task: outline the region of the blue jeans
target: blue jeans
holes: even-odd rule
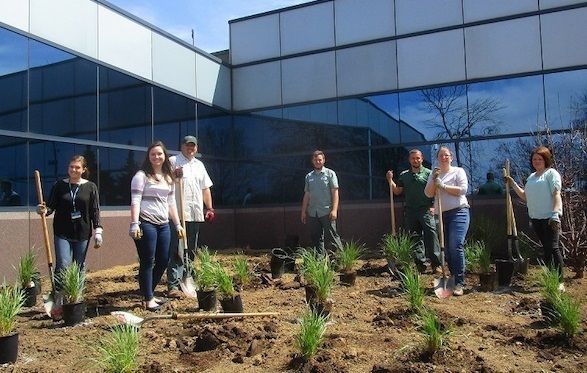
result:
[[[168,224],[156,225],[141,219],[141,227],[143,235],[141,239],[135,241],[140,262],[139,271],[139,284],[141,293],[146,301],[152,300],[155,289],[167,267],[169,256],[170,230]]]
[[[442,217],[443,217],[446,259],[448,263],[451,274],[455,277],[455,285],[464,285],[465,281],[465,265],[464,244],[470,221],[469,208],[458,208],[443,212]]]
[[[57,290],[61,290],[61,285],[58,275],[62,269],[70,265],[73,261],[77,263],[83,271],[85,268],[85,261],[89,240],[78,241],[70,240],[56,235],[54,236],[55,258],[55,271],[56,277],[55,285]]]
[[[178,289],[179,285],[184,273],[184,264],[182,259],[184,258],[185,254],[182,249],[183,245],[180,246],[175,226],[172,222],[169,223],[171,236],[169,256],[169,262],[167,272],[167,285],[169,290]],[[187,240],[189,263],[193,263],[195,256],[201,222],[185,221],[185,232]]]

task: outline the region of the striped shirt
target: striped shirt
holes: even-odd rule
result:
[[[169,206],[175,205],[174,183],[168,183],[165,179],[158,182],[152,178],[148,178],[144,171],[138,171],[133,178],[131,182],[131,206],[139,205],[140,209],[139,218],[147,221],[156,225],[167,224],[169,220]]]

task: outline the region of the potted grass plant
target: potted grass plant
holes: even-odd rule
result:
[[[315,291],[315,296],[309,303],[311,307],[317,312],[328,316],[332,310],[332,301],[330,298],[331,293],[334,283],[334,277],[335,271],[328,257],[327,256],[319,257],[317,265],[311,269],[311,271],[307,275]]]
[[[11,286],[4,283],[0,287],[0,364],[16,362],[18,352],[19,333],[15,332],[16,317],[23,307],[24,299],[24,295],[18,286]]]
[[[444,348],[451,333],[451,329],[443,325],[435,311],[431,309],[424,309],[420,316],[420,332],[424,340],[424,347],[427,354],[432,355]]]
[[[299,350],[301,357],[307,360],[311,359],[317,352],[324,339],[324,335],[326,330],[328,317],[308,307],[304,312],[301,318],[298,322],[299,326],[299,331],[296,337],[296,344]]]
[[[216,310],[216,306],[217,300],[216,296],[217,280],[217,263],[215,257],[211,254],[206,246],[204,246],[198,251],[197,260],[193,261],[195,277],[194,276],[197,287],[197,294],[199,309],[207,311],[212,311]]]
[[[400,272],[405,268],[413,265],[413,250],[415,243],[412,234],[402,231],[400,231],[397,235],[387,234],[383,236],[381,244],[381,251],[387,260],[389,268],[392,274],[398,277]]]
[[[364,244],[360,244],[357,242],[353,240],[346,242],[339,247],[335,254],[336,261],[340,272],[340,283],[347,286],[352,286],[355,284],[357,275],[356,268],[357,263],[365,250]]]
[[[410,305],[410,309],[413,313],[418,314],[424,310],[424,306],[425,288],[421,280],[421,278],[417,270],[412,266],[406,268],[400,273],[404,294],[408,300]]]
[[[36,255],[33,250],[29,250],[20,258],[17,270],[18,277],[18,281],[25,296],[24,307],[32,307],[36,305],[38,293],[40,295],[40,275],[36,263]]]
[[[61,287],[61,291],[63,296],[63,319],[66,326],[73,326],[85,320],[86,302],[84,301],[85,287],[85,281],[86,279],[84,270],[75,262],[73,262],[61,270],[58,275],[58,281]]]
[[[234,273],[234,281],[238,291],[247,285],[251,282],[251,273],[249,268],[249,264],[247,258],[241,253],[235,258],[232,266]]]
[[[466,267],[467,271],[471,273],[475,273],[479,275],[480,290],[488,292],[494,291],[497,287],[497,275],[491,265],[491,253],[484,241],[475,240],[477,241],[469,241],[465,244],[464,253],[465,251]]]
[[[131,325],[118,325],[111,328],[111,332],[101,341],[98,346],[93,348],[97,356],[93,359],[98,367],[106,372],[121,372],[128,373],[139,371],[138,357],[140,342],[139,328]]]
[[[220,303],[224,312],[230,312],[243,313],[243,306],[241,297],[239,293],[235,288],[232,277],[230,275],[219,263],[215,267],[217,288],[217,292],[220,296]]]
[[[316,298],[316,291],[314,281],[314,276],[316,269],[319,264],[320,259],[320,255],[313,250],[308,248],[303,248],[298,251],[298,256],[301,260],[299,270],[303,280],[305,291],[306,297],[306,301],[308,304]]]
[[[556,324],[560,329],[563,335],[567,338],[569,342],[572,341],[573,337],[579,332],[581,323],[581,305],[579,300],[574,298],[567,293],[562,293],[560,296],[555,298],[553,307],[556,320]]]
[[[544,299],[540,303],[540,307],[542,315],[545,321],[555,324],[557,318],[556,315],[555,305],[559,302],[561,294],[560,289],[561,282],[559,273],[556,268],[547,266],[542,262],[540,275],[539,279],[541,288],[540,287],[540,292]]]

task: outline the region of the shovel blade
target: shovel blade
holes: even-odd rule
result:
[[[115,311],[111,312],[112,317],[113,316],[122,324],[128,325],[139,328],[142,324],[144,321],[144,319],[128,312],[120,311]]]
[[[434,291],[437,297],[442,299],[452,296],[455,284],[453,278],[448,278],[442,277],[444,278],[434,279]]]
[[[196,288],[195,283],[192,277],[188,275],[180,282],[180,287],[185,295],[190,298],[197,298]]]
[[[57,321],[62,319],[63,312],[62,307],[62,300],[53,296],[53,294],[47,294],[43,296],[43,303],[46,314],[54,320]]]

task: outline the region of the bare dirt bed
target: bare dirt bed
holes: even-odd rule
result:
[[[305,307],[304,289],[296,282],[294,274],[285,274],[280,284],[257,282],[242,292],[245,312],[278,311],[281,316],[259,319],[239,319],[211,322],[183,320],[162,320],[146,323],[141,330],[140,371],[153,372],[271,372],[294,371],[321,372],[520,372],[556,371],[561,372],[587,372],[587,336],[583,331],[569,344],[557,331],[543,322],[538,305],[540,297],[536,276],[540,268],[531,267],[530,274],[523,278],[515,278],[511,288],[491,293],[477,292],[475,276],[467,276],[468,285],[464,296],[440,300],[430,290],[425,302],[439,313],[444,324],[452,325],[453,331],[446,349],[432,356],[424,354],[417,319],[407,311],[407,302],[399,293],[399,283],[386,273],[384,259],[373,259],[362,263],[363,267],[355,287],[335,286],[333,293],[334,307],[324,343],[313,361],[304,362],[296,358],[295,338],[298,318]],[[136,277],[137,265],[130,265],[89,274],[87,322],[73,327],[66,327],[47,318],[42,311],[42,305],[26,310],[19,316],[20,348],[17,364],[0,366],[0,372],[97,371],[92,359],[94,347],[116,322],[109,312],[116,310],[126,310],[143,317],[148,314],[142,310]],[[567,291],[582,302],[583,321],[582,330],[586,329],[587,281],[569,278],[574,274],[568,271]],[[167,303],[161,312],[198,312],[195,300],[183,299]],[[257,265],[257,270],[268,271],[269,257],[265,254],[255,253],[248,258]],[[427,272],[423,278],[432,288],[433,276]],[[220,254],[221,262],[231,260],[231,255]]]

